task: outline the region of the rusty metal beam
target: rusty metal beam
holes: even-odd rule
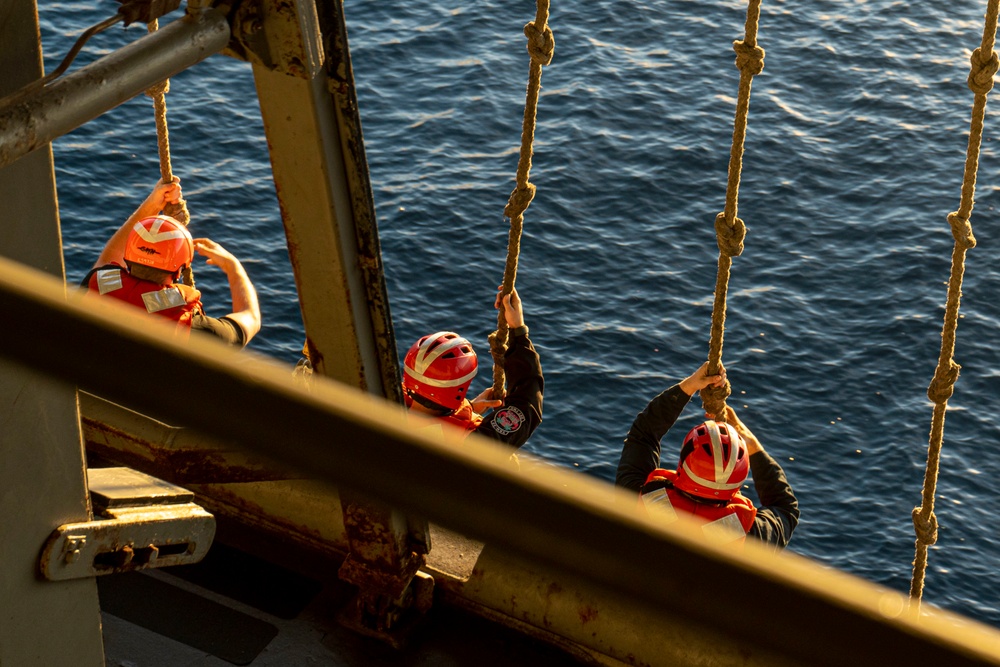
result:
[[[301,473],[281,466],[255,453],[248,452],[232,443],[221,442],[194,431],[169,425],[81,391],[79,399],[84,438],[88,454],[142,471],[174,484],[183,485],[225,484],[300,479],[306,477]]]
[[[288,2],[265,2],[237,11],[235,42],[243,45],[253,68],[261,111],[306,334],[306,347],[315,373],[399,402],[401,396],[397,355],[391,326],[372,197],[341,3],[292,0]],[[363,631],[370,629],[390,642],[400,601],[429,549],[427,522],[341,488],[340,495],[349,553],[339,572],[342,579],[359,587],[360,593],[345,624]]]
[[[389,398],[400,399],[398,360],[389,315],[374,209],[351,74],[345,48],[321,43],[320,20],[310,2],[264,3],[260,29],[275,44],[310,42],[300,53],[295,76],[284,68],[267,66],[253,60],[253,69],[290,256],[296,280],[310,358],[317,373]],[[294,21],[285,15],[297,10]]]
[[[0,168],[7,165],[143,92],[152,85],[170,77],[222,50],[229,42],[230,32],[226,16],[218,10],[211,9],[192,13],[80,69],[56,79],[48,85],[25,96],[15,95],[0,102]]]
[[[552,468],[524,478],[506,466],[508,453],[494,444],[447,431],[437,439],[420,432],[401,408],[343,385],[318,378],[310,391],[296,384],[285,367],[247,353],[239,354],[212,340],[172,341],[164,324],[126,315],[127,307],[72,295],[66,298],[60,280],[0,258],[0,307],[8,324],[0,328],[0,355],[159,417],[241,443],[268,456],[308,470],[331,483],[360,491],[396,506],[422,512],[437,522],[638,601],[674,613],[732,639],[812,665],[882,666],[888,664],[1000,665],[1000,632],[943,611],[921,616],[907,608],[905,595],[814,564],[791,553],[774,553],[751,542],[739,553],[705,543],[687,522],[667,528],[633,514],[631,501],[607,504],[608,486],[577,473]],[[119,368],[142,368],[156,383],[122,382]],[[752,599],[753,613],[740,614],[738,622],[720,624],[719,609],[741,610]],[[185,401],[163,401],[163,395],[184,395]],[[73,331],[74,346],[66,345],[66,331]]]

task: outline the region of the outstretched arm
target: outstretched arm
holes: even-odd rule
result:
[[[522,303],[515,288],[507,296],[502,293],[503,286],[501,285],[495,298],[494,307],[499,310],[502,308],[508,329],[515,329],[524,325]],[[492,386],[470,400],[474,411],[483,415],[487,410],[503,406],[503,400],[494,398]]]
[[[648,475],[660,465],[661,439],[676,421],[694,393],[708,386],[721,386],[726,381],[725,368],[720,369],[720,375],[709,375],[707,371],[708,365],[706,361],[697,371],[652,399],[644,410],[637,415],[625,439],[616,474],[616,485],[638,493],[645,482]]]
[[[145,218],[158,215],[167,204],[177,203],[181,197],[180,179],[175,177],[171,183],[164,183],[162,179],[158,181],[149,195],[112,236],[107,243],[94,265],[95,268],[111,264],[116,264],[124,267],[124,254],[127,240],[134,223]]]
[[[245,333],[244,343],[248,343],[260,329],[261,319],[257,294],[253,285],[239,260],[219,244],[207,238],[194,239],[194,246],[196,251],[207,258],[207,264],[218,266],[225,272],[230,286],[233,312],[226,316],[238,324]]]

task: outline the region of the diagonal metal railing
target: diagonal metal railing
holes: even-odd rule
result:
[[[207,339],[175,343],[160,323],[122,315],[121,306],[67,292],[61,281],[6,259],[0,259],[0,309],[6,320],[0,331],[0,354],[12,363],[23,364],[156,417],[240,444],[344,488],[357,490],[538,562],[634,599],[637,604],[679,614],[707,629],[805,664],[867,666],[894,664],[1000,665],[1000,632],[944,611],[921,615],[907,608],[905,595],[820,566],[788,552],[776,554],[752,543],[741,554],[704,543],[690,525],[664,528],[631,513],[632,502],[601,503],[610,493],[604,483],[570,471],[550,468],[530,477],[517,474],[506,465],[508,452],[488,442],[448,433],[438,439],[420,433],[400,407],[329,380],[318,379],[310,392],[294,382],[288,367],[249,353],[238,353]],[[735,623],[720,623],[719,609],[747,609]],[[123,382],[121,369],[134,369],[134,381]],[[156,377],[156,382],[142,383],[141,377]],[[697,591],[687,584],[697,577]],[[184,395],[183,402],[165,398]]]

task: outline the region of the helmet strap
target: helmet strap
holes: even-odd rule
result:
[[[418,394],[411,389],[407,388],[406,391],[409,397],[415,402],[427,409],[432,411],[442,417],[451,415],[456,411],[449,409]]]
[[[724,506],[729,504],[729,499],[719,499],[703,497],[678,489],[674,485],[674,490],[680,494],[693,501],[702,504],[717,506]]]

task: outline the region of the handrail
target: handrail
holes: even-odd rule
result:
[[[666,528],[633,513],[630,501],[609,505],[598,500],[608,496],[607,484],[568,470],[548,469],[526,478],[507,466],[508,451],[490,442],[450,431],[436,438],[422,432],[401,407],[320,377],[308,391],[292,380],[290,368],[249,352],[236,352],[212,340],[191,339],[185,345],[170,338],[168,325],[127,315],[126,306],[67,292],[63,282],[7,259],[0,259],[0,307],[6,322],[0,329],[0,355],[170,422],[233,441],[340,486],[364,492],[394,506],[418,512],[450,528],[501,546],[519,555],[582,578],[656,608],[675,613],[754,647],[775,651],[806,664],[868,666],[895,664],[1000,665],[1000,632],[942,610],[922,615],[907,608],[905,595],[817,565],[793,554],[772,552],[754,543],[739,553],[705,543],[687,522]],[[135,369],[134,382],[122,382],[122,369]],[[738,610],[746,607],[752,599],[750,613],[720,614],[719,609]],[[157,380],[146,385],[138,380],[145,374]],[[66,331],[73,331],[73,345],[67,344]],[[164,400],[182,394],[185,402]],[[722,625],[720,618],[739,619]]]

